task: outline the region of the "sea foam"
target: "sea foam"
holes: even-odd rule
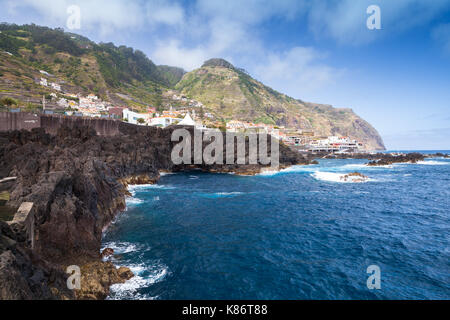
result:
[[[134,244],[126,242],[108,242],[110,243],[105,243],[102,248],[102,250],[106,248],[110,248],[114,250],[114,254],[123,254],[137,251],[138,249],[136,244]]]
[[[424,165],[449,165],[450,163],[450,162],[438,161],[430,160],[426,160],[424,161],[418,161],[417,164]]]
[[[148,287],[153,284],[161,281],[169,274],[168,267],[160,265],[149,267],[142,263],[140,264],[133,264],[128,266],[135,275],[134,277],[122,284],[115,284],[110,287],[111,292],[108,298],[110,300],[125,300],[129,299],[136,300],[153,300],[158,297],[153,297],[139,291],[144,288]]]
[[[322,181],[330,182],[347,183],[361,183],[370,181],[374,181],[370,179],[365,179],[361,182],[361,177],[357,176],[348,176],[346,181],[343,176],[347,175],[342,173],[328,172],[317,171],[310,175],[316,179]]]

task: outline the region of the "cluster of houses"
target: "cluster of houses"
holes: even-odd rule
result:
[[[227,131],[236,132],[249,132],[249,131],[269,134],[288,145],[295,146],[301,149],[312,152],[354,152],[362,150],[364,147],[362,143],[348,137],[334,136],[325,137],[315,136],[314,131],[308,130],[300,130],[271,125],[267,124],[246,122],[242,121],[232,120],[227,123]]]
[[[315,139],[310,142],[308,150],[314,152],[354,152],[362,150],[364,148],[363,144],[355,140],[348,137],[331,136],[323,139]]]
[[[194,100],[190,99],[184,95],[180,95],[174,94],[172,96],[172,100],[176,101],[180,101],[184,103],[188,103],[189,107],[196,107],[200,108],[204,106],[201,102]]]
[[[168,126],[177,124],[180,125],[187,125],[194,126],[198,129],[202,130],[206,130],[206,126],[201,122],[193,120],[188,109],[178,110],[174,110],[171,106],[170,110],[166,110],[159,113],[155,112],[155,110],[151,110],[146,113],[139,113],[132,111],[127,108],[122,108],[122,116],[123,120],[133,124],[155,126],[159,127],[164,128]],[[192,113],[194,119],[197,118],[194,109]]]
[[[200,130],[205,130],[209,129],[198,118],[194,108],[201,108],[202,115],[201,118],[209,120],[210,123],[216,127],[224,126],[220,122],[214,123],[215,115],[204,111],[202,103],[191,99],[183,95],[173,94],[170,96],[173,101],[180,101],[185,107],[175,110],[170,106],[169,110],[158,112],[154,107],[148,107],[145,113],[139,113],[134,111],[127,107],[121,106],[115,106],[108,102],[103,101],[93,93],[87,96],[77,95],[67,93],[56,102],[58,106],[67,110],[66,115],[120,119],[132,124],[150,126],[155,126],[163,128],[173,125],[181,125],[194,126]],[[316,137],[313,131],[292,129],[279,126],[261,123],[256,123],[234,120],[226,122],[226,130],[230,132],[240,132],[244,133],[249,132],[266,133],[288,145],[295,146],[301,149],[311,152],[354,152],[363,149],[363,145],[359,142],[348,137],[331,136],[329,137]],[[61,91],[60,85],[53,82],[48,82],[46,78],[41,78],[39,83],[43,86],[50,87],[57,91]],[[58,99],[58,95],[52,92],[51,97]],[[52,76],[44,71],[40,71],[43,75]]]
[[[51,82],[46,79],[47,78],[41,77],[40,76],[39,83],[40,85],[45,87],[49,87],[57,91],[61,91],[61,85],[55,82]],[[40,71],[41,74],[46,76],[49,77],[51,76],[48,72],[41,70]]]

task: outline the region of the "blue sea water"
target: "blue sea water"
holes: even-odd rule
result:
[[[119,216],[104,235],[103,246],[115,249],[116,255],[112,260],[115,264],[130,267],[137,276],[123,284],[112,286],[111,299],[450,299],[450,159],[429,159],[418,164],[397,164],[385,167],[365,167],[366,160],[321,160],[319,165],[292,167],[276,174],[243,177],[227,174],[212,174],[193,172],[163,176],[157,185],[132,186],[127,210]],[[367,289],[367,268],[371,265],[378,265],[381,271],[381,290]],[[361,172],[371,178],[367,183],[340,183],[339,175],[355,171]]]

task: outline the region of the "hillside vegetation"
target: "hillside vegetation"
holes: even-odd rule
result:
[[[228,62],[222,59],[212,59],[205,62],[202,67],[186,74],[175,88],[188,96],[201,102],[222,116],[225,120],[236,119],[297,128],[305,130],[314,130],[317,134],[325,136],[334,135],[350,136],[366,144],[370,149],[384,149],[383,141],[376,130],[368,123],[355,114],[351,109],[339,109],[331,106],[304,102],[280,93],[255,80],[244,70],[236,68]]]
[[[86,94],[95,93],[102,99],[120,105],[125,105],[137,110],[145,111],[149,105],[161,110],[177,103],[171,100],[171,92],[180,92],[192,99],[202,102],[206,110],[212,113],[220,120],[243,120],[315,131],[318,135],[345,135],[359,140],[372,149],[384,149],[383,142],[375,129],[349,109],[338,109],[330,106],[304,102],[290,97],[276,91],[252,78],[245,70],[237,68],[223,59],[213,59],[206,61],[202,67],[188,73],[180,68],[169,66],[156,66],[143,52],[124,46],[116,46],[111,43],[95,43],[84,37],[63,30],[31,25],[20,26],[2,23],[0,27],[0,98],[8,97],[14,99],[31,110],[41,106],[42,96],[48,96],[53,90],[39,85],[37,81],[43,76],[41,70],[49,73],[45,77],[62,85],[63,91]]]
[[[116,47],[111,43],[103,43],[97,44],[84,37],[74,34],[65,32],[61,29],[53,29],[32,25],[21,26],[6,24],[0,24],[0,48],[3,52],[0,67],[0,76],[3,76],[0,89],[5,94],[9,93],[22,100],[38,103],[41,95],[47,93],[44,88],[34,84],[36,78],[41,77],[40,70],[47,71],[54,79],[59,79],[64,83],[63,87],[75,93],[95,93],[106,100],[143,109],[145,105],[160,106],[163,98],[162,93],[176,84],[185,73],[183,69],[156,65],[142,52],[125,46]]]

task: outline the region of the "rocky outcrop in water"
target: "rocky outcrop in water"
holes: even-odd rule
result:
[[[358,172],[354,172],[352,173],[346,174],[341,176],[340,179],[341,181],[345,182],[349,182],[358,183],[367,182],[369,179],[370,178]]]
[[[259,173],[263,165],[173,165],[170,156],[174,144],[171,140],[172,129],[165,129],[142,127],[121,123],[119,127],[120,134],[110,137],[98,136],[92,128],[78,125],[60,127],[55,135],[48,134],[41,127],[28,131],[17,131],[0,133],[0,178],[11,176],[18,177],[9,188],[10,198],[8,205],[17,208],[22,202],[33,202],[35,212],[35,249],[31,250],[21,235],[14,232],[8,224],[0,221],[0,299],[104,299],[109,293],[110,284],[123,282],[133,275],[129,270],[118,269],[109,262],[102,261],[100,251],[102,233],[111,222],[117,213],[125,209],[126,186],[130,184],[153,183],[158,180],[160,171],[181,171],[195,169],[213,172],[237,172],[243,174]],[[311,161],[281,144],[280,149],[280,167],[296,164],[306,164]],[[81,290],[67,290],[65,267],[78,264],[82,271]]]
[[[439,154],[429,154],[429,155],[418,153],[340,153],[338,154],[334,153],[330,154],[326,153],[316,154],[316,156],[321,158],[328,159],[366,159],[371,160],[368,164],[368,166],[379,166],[390,165],[396,163],[416,163],[430,157],[438,157]],[[445,157],[448,155],[440,154],[440,157]]]
[[[378,166],[391,165],[395,163],[417,163],[418,161],[422,161],[426,158],[423,154],[417,153],[407,153],[409,154],[391,155],[387,155],[375,160],[368,163],[368,166]]]

